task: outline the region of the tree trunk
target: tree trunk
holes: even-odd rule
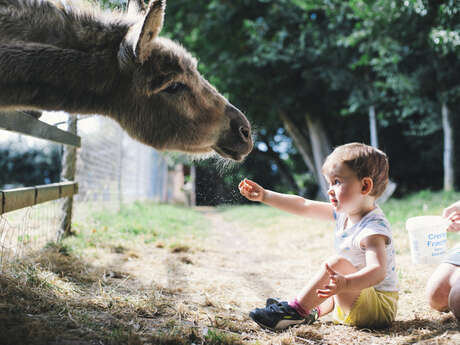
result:
[[[442,119],[444,139],[444,151],[443,155],[444,175],[444,191],[452,191],[454,188],[454,135],[452,125],[452,118],[447,105],[444,100],[442,103]]]
[[[324,162],[327,156],[331,150],[331,146],[330,144],[323,126],[319,119],[314,119],[308,114],[305,116],[310,136],[310,140],[313,153],[314,162],[316,171],[316,176],[318,177],[319,193],[319,198],[326,200],[328,199],[328,193],[327,195],[328,187],[326,181],[323,176],[321,169]]]
[[[370,134],[370,142],[372,147],[378,148],[378,140],[377,123],[375,113],[375,108],[372,104],[369,108],[369,114]]]
[[[307,167],[309,171],[311,171],[317,179],[316,172],[311,145],[306,137],[302,133],[299,129],[292,121],[284,112],[280,112],[279,114],[282,121],[286,130],[289,134],[293,140]]]
[[[371,105],[369,108],[369,114],[370,136],[370,142],[372,147],[378,148],[379,146],[378,140],[377,121],[375,114],[375,106]],[[397,188],[397,184],[389,179],[388,185],[382,195],[378,198],[377,203],[381,204],[385,203],[392,195]]]
[[[307,126],[310,139],[310,141],[284,112],[280,112],[280,117],[283,122],[285,128],[295,143],[298,150],[305,162],[309,171],[311,171],[314,175],[319,187],[318,198],[325,200],[327,199],[327,185],[321,171],[324,160],[330,151],[330,145],[323,127],[319,120],[314,120],[308,115],[306,115]]]

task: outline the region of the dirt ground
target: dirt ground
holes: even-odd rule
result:
[[[213,226],[206,240],[191,237],[172,249],[159,243],[132,246],[128,243],[116,248],[97,248],[80,262],[79,274],[75,274],[75,263],[66,268],[57,258],[36,259],[42,264],[46,263],[58,280],[74,284],[70,292],[66,292],[50,310],[29,308],[26,314],[17,299],[8,290],[16,283],[13,278],[3,283],[3,291],[0,295],[0,323],[4,323],[3,330],[16,327],[19,331],[27,333],[17,344],[35,344],[30,328],[19,328],[15,322],[29,323],[34,320],[43,329],[59,329],[58,336],[44,337],[42,343],[71,345],[119,343],[134,344],[201,344],[205,338],[211,344],[460,344],[460,328],[452,314],[433,311],[427,306],[424,296],[424,284],[435,267],[422,265],[414,266],[410,261],[407,238],[401,234],[395,236],[398,271],[401,286],[398,317],[391,329],[374,331],[343,326],[333,324],[328,315],[311,325],[298,326],[279,333],[262,330],[248,318],[248,312],[253,308],[263,306],[267,297],[293,298],[327,257],[333,254],[332,243],[332,226],[296,217],[289,217],[281,224],[274,224],[263,229],[252,229],[241,222],[228,220],[214,208],[199,208]],[[107,335],[104,330],[110,328],[129,330],[129,335]],[[41,303],[49,303],[51,297],[36,297]],[[30,296],[23,296],[23,304],[32,303]],[[60,314],[52,314],[58,306],[64,308]],[[206,336],[218,332],[229,337]],[[187,340],[177,340],[188,330]],[[0,344],[12,344],[0,336]],[[155,336],[161,334],[170,334],[169,338]],[[84,275],[95,278],[83,279]]]

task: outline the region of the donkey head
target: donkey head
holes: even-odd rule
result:
[[[214,150],[223,157],[240,161],[252,150],[251,126],[245,116],[225,99],[218,91],[203,78],[197,70],[197,62],[183,47],[169,39],[158,37],[163,25],[165,6],[165,0],[153,0],[146,9],[142,0],[132,0],[128,6],[128,14],[137,16],[139,20],[129,30],[121,45],[118,56],[120,67],[123,72],[131,81],[128,92],[133,102],[130,117],[119,119],[131,135],[144,142],[160,149],[183,151],[193,153],[206,153]]]

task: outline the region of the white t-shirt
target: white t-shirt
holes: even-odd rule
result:
[[[359,270],[366,266],[365,251],[360,244],[363,239],[372,235],[382,235],[387,237],[386,246],[387,265],[386,270],[386,275],[383,281],[373,287],[377,290],[384,291],[398,291],[398,283],[397,274],[395,268],[395,251],[393,245],[392,234],[389,222],[386,219],[381,209],[378,207],[366,215],[357,223],[347,229],[343,229],[347,218],[346,214],[333,212],[336,220],[335,237],[335,248],[338,254],[348,260]]]
[[[444,258],[443,263],[447,263],[452,264],[458,266],[460,266],[460,243],[457,243],[453,248],[449,250]]]

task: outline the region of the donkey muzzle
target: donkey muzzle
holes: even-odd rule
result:
[[[253,147],[253,142],[251,134],[251,126],[249,122],[242,112],[229,103],[225,110],[225,114],[229,119],[229,128],[221,134],[217,143],[213,148],[217,152],[224,157],[239,161],[243,160],[251,151]]]

